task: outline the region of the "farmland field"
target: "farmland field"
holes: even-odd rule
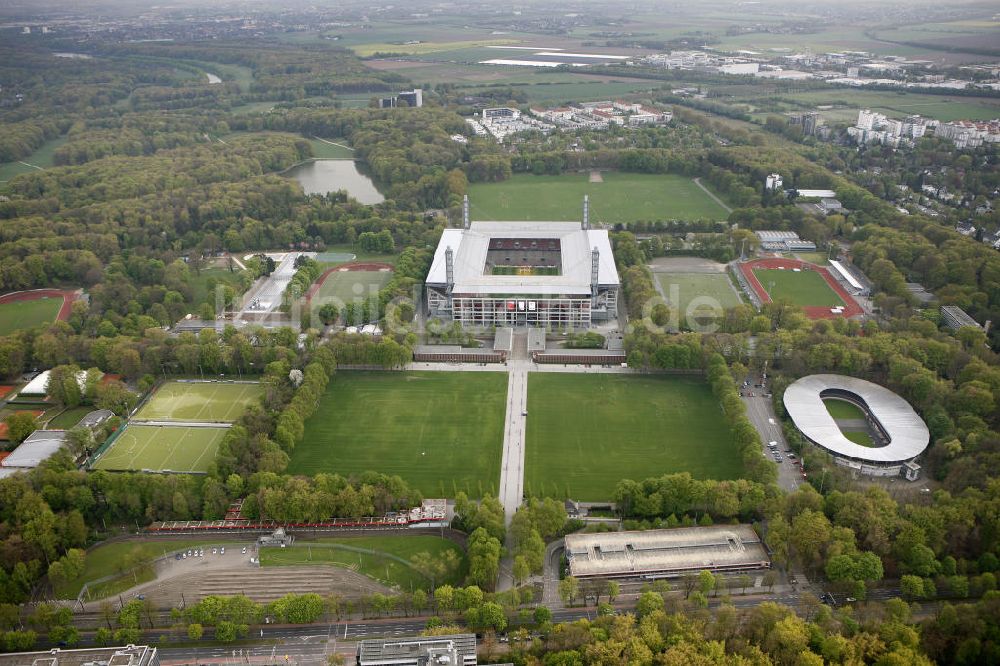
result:
[[[215,459],[219,444],[226,433],[226,429],[214,427],[153,426],[130,424],[93,465],[93,469],[113,470],[117,471],[146,469],[160,471],[167,470],[175,472],[204,472]]]
[[[598,222],[624,223],[641,220],[692,219],[725,219],[728,214],[690,179],[683,176],[608,172],[602,174],[603,182],[589,182],[588,174],[568,174],[557,176],[516,175],[504,182],[471,184],[468,188],[473,220],[521,220],[578,221],[582,219],[582,201],[585,194],[590,196],[591,219]]]
[[[373,471],[400,476],[427,496],[452,497],[460,490],[477,497],[496,492],[499,481],[507,380],[504,373],[484,372],[451,373],[434,372],[340,372],[332,380],[315,413],[305,424],[305,437],[291,453],[288,474],[338,473],[347,476]]]
[[[53,323],[63,303],[63,298],[48,297],[27,301],[17,301],[0,304],[0,336],[7,335],[16,331],[35,327],[44,324]]]
[[[708,384],[698,378],[670,376],[639,376],[533,373],[529,375],[525,465],[525,494],[588,501],[611,501],[616,484],[622,479],[643,479],[664,474],[687,471],[697,478],[731,479],[739,477],[743,466]]]
[[[252,404],[263,394],[263,388],[257,383],[231,383],[190,381],[186,382],[171,381],[164,384],[158,388],[147,403],[142,406],[134,418],[138,420],[161,421],[233,422]]]
[[[829,286],[819,273],[809,270],[795,271],[787,269],[754,269],[754,274],[773,300],[787,300],[798,306],[816,306],[833,307],[846,305],[843,301]]]

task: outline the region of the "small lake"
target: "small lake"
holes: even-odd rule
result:
[[[217,84],[222,82],[221,78],[214,74],[206,72],[207,79],[209,84]]]
[[[306,194],[327,194],[342,190],[347,191],[349,195],[361,203],[368,205],[384,202],[384,196],[378,191],[370,178],[359,171],[354,161],[343,159],[316,159],[293,167],[282,174],[298,181],[302,186]]]

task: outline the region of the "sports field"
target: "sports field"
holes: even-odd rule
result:
[[[226,428],[212,427],[152,426],[130,424],[93,466],[94,469],[115,470],[168,470],[178,472],[204,472],[215,459],[219,444],[226,432]]]
[[[602,172],[603,182],[590,182],[589,173],[579,173],[554,176],[539,176],[519,174],[504,182],[470,184],[468,190],[473,220],[527,220],[578,221],[582,219],[582,204],[585,193],[590,196],[591,220],[599,222],[624,223],[643,220],[696,219],[726,219],[727,211],[714,201],[689,178],[683,176],[613,172]]]
[[[17,301],[0,304],[0,336],[4,336],[19,330],[27,329],[44,324],[53,323],[63,303],[63,298],[48,297],[25,301]]]
[[[392,271],[336,271],[329,274],[320,286],[317,292],[312,298],[320,304],[330,301],[340,304],[363,301],[377,296],[379,291],[388,283],[392,276]]]
[[[708,384],[698,378],[675,376],[640,376],[533,373],[529,374],[525,466],[525,493],[586,501],[611,501],[616,484],[623,479],[640,479],[688,470],[695,478],[737,479],[742,471],[741,461]]]
[[[836,399],[828,399],[823,401],[826,408],[829,413],[834,419],[855,420],[863,420],[866,418],[864,412],[857,406],[847,401]]]
[[[133,420],[144,421],[230,422],[234,421],[264,393],[261,385],[245,383],[193,382],[170,381],[157,388],[149,401],[140,408]]]
[[[679,307],[682,319],[686,316],[689,307],[694,299],[698,298],[692,315],[696,316],[700,313],[714,311],[716,302],[721,308],[731,308],[740,304],[740,300],[726,273],[656,273],[655,276],[665,298],[672,307]]]
[[[427,496],[452,497],[460,490],[476,497],[495,493],[499,482],[507,383],[506,373],[470,372],[436,372],[339,372],[332,380],[315,413],[305,424],[305,437],[292,452],[287,472],[293,474],[337,473],[348,476],[370,471],[399,475]]]
[[[822,276],[811,270],[796,271],[789,269],[754,269],[753,273],[773,300],[786,300],[796,305],[803,306],[816,306],[833,307],[845,305],[844,301],[832,290]]]

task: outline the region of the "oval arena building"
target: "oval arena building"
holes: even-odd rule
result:
[[[817,374],[800,378],[786,388],[783,398],[785,409],[799,431],[811,442],[829,452],[838,464],[854,469],[863,474],[874,476],[902,476],[910,481],[918,478],[920,467],[913,461],[928,447],[930,436],[927,426],[906,400],[883,386],[859,378],[833,374]],[[836,399],[854,404],[863,412],[875,446],[862,446],[848,439],[824,403],[824,399]]]

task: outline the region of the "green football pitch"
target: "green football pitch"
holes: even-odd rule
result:
[[[321,285],[312,300],[313,306],[321,305],[332,300],[338,307],[351,302],[360,302],[370,298],[377,298],[379,291],[388,283],[392,276],[392,271],[337,271],[330,274]]]
[[[135,416],[133,420],[148,421],[230,422],[234,421],[263,394],[262,385],[254,383],[239,383],[170,381],[157,388],[147,403],[143,405]]]
[[[587,173],[546,176],[519,174],[504,182],[471,184],[468,188],[472,218],[482,220],[525,220],[578,221],[582,219],[583,195],[589,194],[591,219],[598,222],[625,223],[640,220],[697,219],[726,219],[727,211],[713,200],[688,177],[672,175],[602,172],[603,182],[591,183]]]
[[[842,299],[830,287],[821,275],[815,271],[811,270],[794,271],[789,269],[754,269],[754,274],[773,300],[786,300],[798,306],[816,306],[833,307],[846,305]]]
[[[476,497],[496,493],[499,482],[507,383],[507,374],[491,372],[436,372],[339,372],[332,380],[315,413],[305,424],[305,437],[292,452],[287,472],[293,474],[337,473],[347,477],[371,471],[400,476],[426,496],[454,497],[458,490]]]
[[[741,302],[726,273],[656,273],[655,276],[664,295],[671,306],[680,308],[680,317],[685,318],[689,306],[695,301],[692,316],[702,312],[714,312],[715,304],[724,309],[735,307]]]
[[[685,471],[700,479],[737,479],[742,471],[741,461],[708,384],[697,378],[673,376],[629,376],[606,374],[533,373],[529,374],[525,470],[525,494],[588,501],[612,501],[616,484],[623,479],[637,480]]]
[[[63,299],[50,297],[26,301],[18,301],[0,304],[0,336],[7,335],[16,331],[31,328],[43,324],[53,323],[63,303]]]
[[[159,426],[129,425],[93,465],[92,469],[113,470],[168,470],[178,472],[204,472],[215,459],[219,444],[226,432],[226,428],[212,427]]]

